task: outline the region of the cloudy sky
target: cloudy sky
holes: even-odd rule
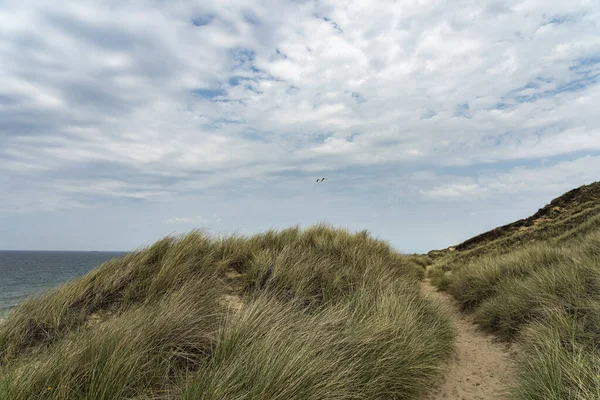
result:
[[[354,230],[367,229],[405,253],[446,247],[488,229],[527,216],[567,190],[600,179],[600,2],[592,0],[411,0],[383,1],[289,0],[115,1],[89,2],[3,0],[0,4],[0,249],[132,250],[164,236],[203,227],[215,234],[251,233],[298,224],[306,226],[323,221]]]

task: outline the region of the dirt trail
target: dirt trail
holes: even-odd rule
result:
[[[518,353],[517,347],[495,342],[494,337],[479,331],[470,316],[460,312],[455,300],[447,293],[437,291],[426,278],[421,286],[425,294],[439,302],[451,317],[457,331],[456,346],[455,352],[442,367],[446,373],[442,381],[424,400],[453,399],[451,400],[487,400],[506,399],[508,391],[514,380],[515,363]]]

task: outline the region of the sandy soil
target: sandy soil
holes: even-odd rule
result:
[[[455,352],[442,368],[446,371],[441,383],[424,399],[429,400],[445,399],[460,400],[485,400],[506,399],[508,391],[514,380],[515,362],[519,353],[515,345],[510,346],[506,344],[497,342],[494,337],[479,331],[469,315],[460,312],[455,300],[448,293],[438,292],[426,278],[422,286],[424,293],[430,297],[441,303],[453,320],[457,333]]]
[[[241,295],[243,288],[243,274],[238,272],[233,269],[231,269],[225,272],[226,284],[225,293],[221,300],[224,305],[232,312],[235,313],[239,311],[242,307],[243,303]]]

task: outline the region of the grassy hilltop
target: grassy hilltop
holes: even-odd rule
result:
[[[430,274],[433,283],[456,298],[465,312],[473,312],[477,323],[484,329],[508,341],[518,341],[523,344],[524,351],[514,395],[517,399],[600,399],[600,182],[569,191],[541,209],[533,216],[479,235],[449,249],[429,252],[436,260]]]
[[[278,232],[271,231],[251,237],[212,238],[200,231],[176,238],[166,238],[145,249],[108,262],[83,277],[20,305],[0,327],[0,399],[268,399],[418,399],[440,374],[439,362],[451,352],[454,331],[447,317],[420,292],[419,283],[425,273],[422,258],[399,255],[385,243],[372,238],[365,232],[353,233],[320,225],[302,231],[296,227]]]

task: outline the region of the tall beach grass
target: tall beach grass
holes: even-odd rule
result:
[[[399,255],[387,243],[373,238],[365,231],[355,233],[321,224],[303,230],[297,227],[247,237],[241,236],[213,237],[200,230],[181,237],[167,237],[148,247],[108,262],[83,277],[23,303],[0,326],[0,399],[314,399],[418,399],[441,373],[439,364],[452,350],[453,329],[445,314],[421,294],[419,286],[427,261],[419,257]],[[227,299],[239,301],[241,308],[227,307]]]
[[[504,340],[521,342],[524,350],[523,360],[519,367],[518,384],[514,389],[515,399],[600,399],[600,231],[589,232],[561,246],[551,242],[534,243],[514,252],[500,255],[484,255],[464,265],[454,263],[450,274],[437,267],[437,283],[454,296],[465,311],[474,313],[475,320],[483,329],[496,334]]]

